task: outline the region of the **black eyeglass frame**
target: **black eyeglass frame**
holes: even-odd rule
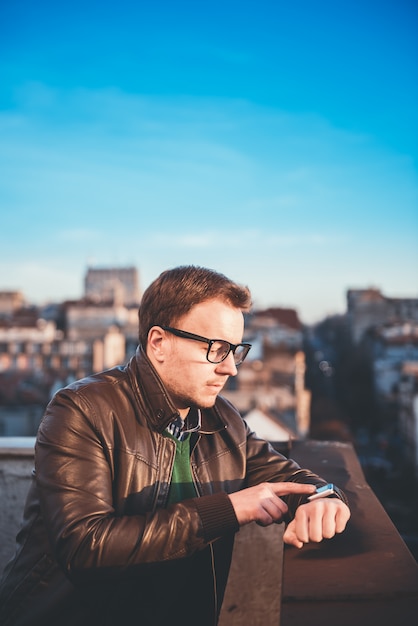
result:
[[[193,333],[167,326],[158,325],[164,330],[178,337],[203,342],[208,344],[206,356],[207,361],[214,364],[218,364],[224,361],[228,356],[231,351],[235,358],[235,351],[242,346],[244,350],[238,363],[234,361],[236,366],[240,365],[244,361],[252,346],[252,344],[246,343],[233,344],[224,339],[210,339]],[[215,342],[220,342],[224,344],[228,344],[229,348],[225,355],[221,359],[214,361],[209,358],[209,355],[213,345]]]

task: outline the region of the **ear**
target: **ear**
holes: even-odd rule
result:
[[[166,352],[166,348],[168,339],[165,332],[162,328],[158,326],[154,326],[149,330],[147,342],[147,353],[150,359],[158,362],[159,363],[163,363]]]

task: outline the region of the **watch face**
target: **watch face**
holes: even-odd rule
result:
[[[309,502],[310,501],[321,498],[327,497],[327,496],[335,494],[334,485],[332,484],[328,484],[326,485],[321,487],[317,489],[315,493],[308,497]]]

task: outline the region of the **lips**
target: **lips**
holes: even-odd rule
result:
[[[219,382],[213,383],[209,383],[208,382],[207,387],[220,391],[224,386],[226,381],[221,383]]]

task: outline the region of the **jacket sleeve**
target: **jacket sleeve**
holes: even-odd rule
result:
[[[118,455],[118,442],[114,440],[114,450],[104,445],[91,414],[98,409],[86,404],[87,400],[73,391],[66,390],[58,393],[49,405],[39,428],[35,452],[35,470],[42,514],[55,557],[73,581],[88,576],[113,575],[139,566],[188,556],[203,548],[216,538],[239,529],[230,499],[223,492],[209,497],[190,499],[168,507],[127,515],[115,510],[114,494],[115,464],[110,457]]]
[[[247,475],[248,487],[263,482],[295,482],[307,484],[312,484],[319,488],[329,482],[308,469],[301,468],[294,460],[286,457],[274,449],[271,444],[257,437],[246,424],[247,432]],[[289,517],[293,518],[297,507],[307,502],[307,495],[300,495],[293,494],[283,497],[289,508]],[[348,505],[347,499],[343,491],[335,486],[336,496]]]

